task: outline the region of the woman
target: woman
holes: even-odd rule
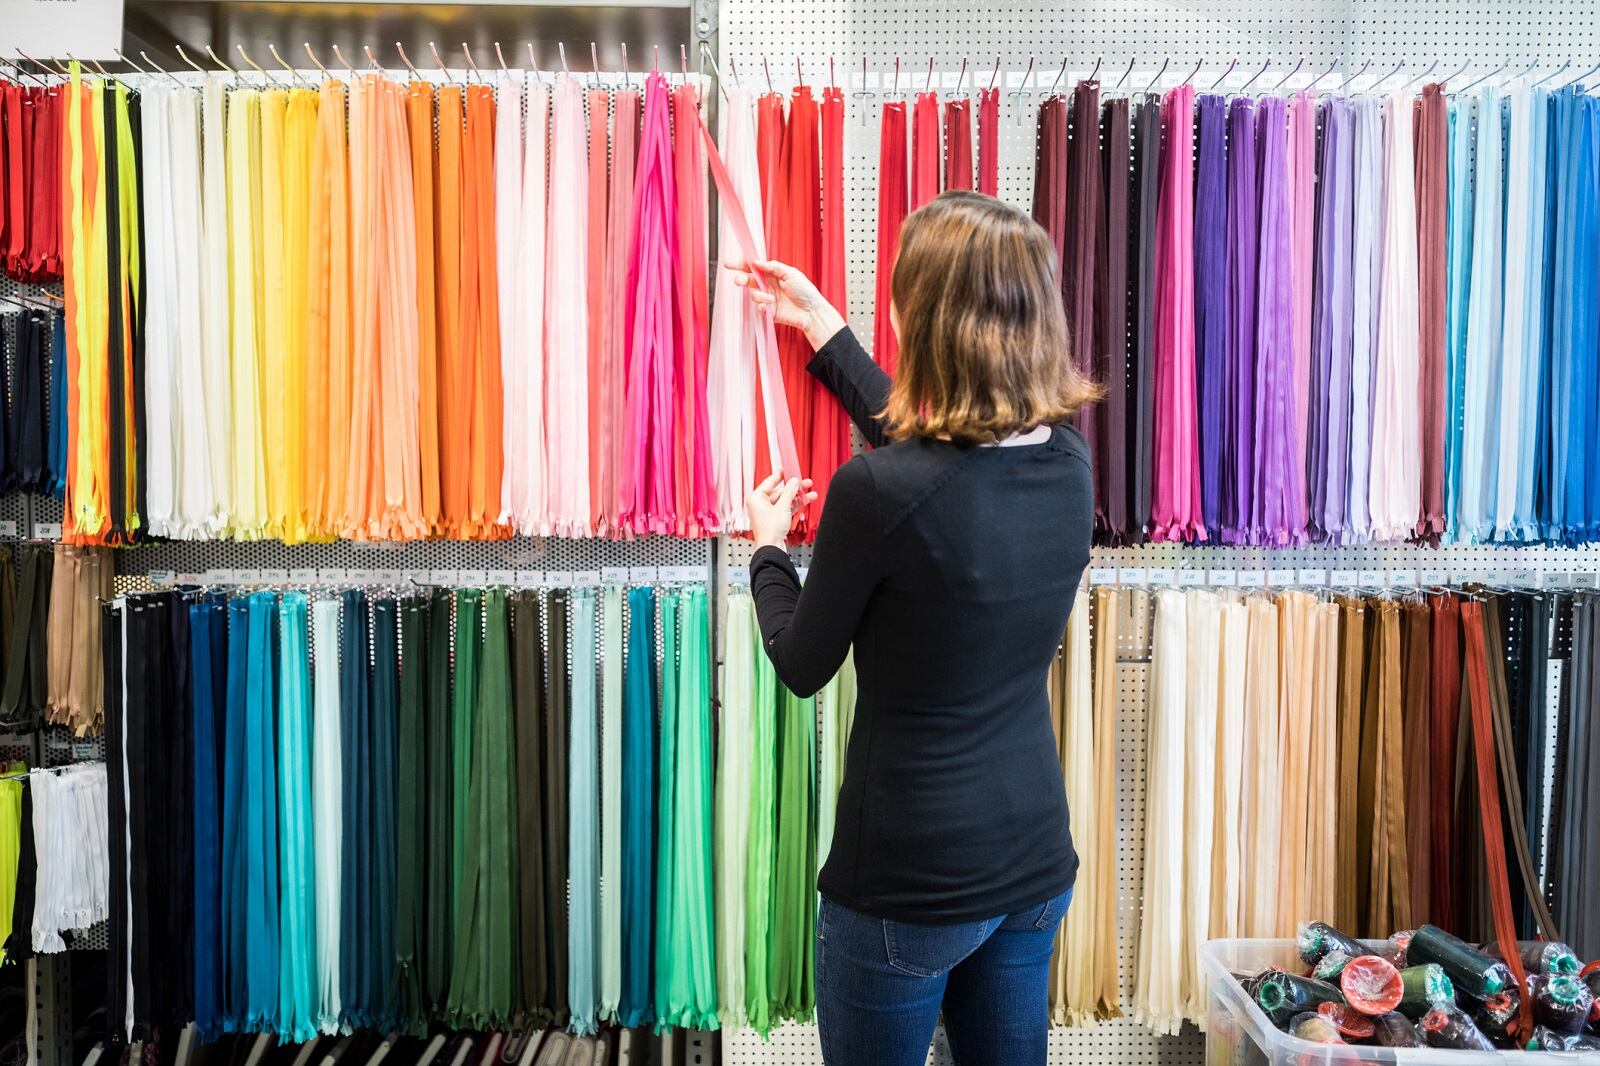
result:
[[[747,501],[755,541],[750,580],[764,644],[780,678],[800,696],[818,691],[854,647],[859,693],[829,857],[820,873],[816,955],[817,1002],[824,1059],[832,1066],[921,1066],[940,1013],[959,1066],[1044,1064],[1046,1055],[1048,966],[1055,931],[1070,901],[1077,864],[1050,715],[1046,680],[1088,558],[1092,523],[1091,457],[1082,436],[1064,423],[1095,391],[1070,362],[1057,266],[1046,234],[1026,215],[987,196],[953,191],[907,217],[893,276],[891,317],[901,348],[894,382],[871,361],[840,316],[799,271],[779,263],[751,264],[768,291],[758,291],[749,272],[738,279],[778,322],[802,329],[817,352],[808,369],[834,392],[872,449],[841,466],[831,483],[804,589],[784,548],[795,504],[813,499],[808,482],[771,477]]]

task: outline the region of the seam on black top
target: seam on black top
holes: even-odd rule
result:
[[[958,474],[964,471],[968,461],[975,453],[969,450],[962,453],[957,462],[953,463],[898,510],[882,527],[884,537],[888,536],[904,522],[924,503]]]

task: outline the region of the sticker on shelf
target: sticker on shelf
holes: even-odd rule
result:
[[[536,589],[543,586],[546,572],[542,570],[520,570],[515,573],[515,586],[523,589]]]
[[[200,586],[206,583],[204,574],[195,572],[180,572],[176,578],[177,584],[181,586]]]
[[[573,586],[573,574],[570,570],[546,571],[546,585],[553,588],[569,588]]]
[[[1359,575],[1358,571],[1334,569],[1331,573],[1330,582],[1334,587],[1352,587],[1358,583]]]
[[[430,571],[431,582],[436,585],[447,587],[454,587],[460,584],[460,570],[452,568],[434,569]]]
[[[346,570],[346,580],[354,584],[373,584],[377,579],[377,570],[370,568],[350,568]]]
[[[1537,587],[1537,576],[1534,571],[1526,569],[1510,570],[1507,575],[1510,585],[1520,588],[1530,588]]]
[[[1450,585],[1450,572],[1446,570],[1420,570],[1419,574],[1420,584],[1432,587],[1440,587]]]
[[[423,586],[431,583],[431,571],[424,569],[404,569],[402,575],[404,584],[412,587]]]

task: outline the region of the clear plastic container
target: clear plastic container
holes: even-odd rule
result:
[[[1329,1063],[1450,1064],[1457,1066],[1485,1066],[1511,1064],[1562,1066],[1600,1066],[1600,1052],[1561,1053],[1514,1051],[1483,1052],[1427,1049],[1398,1049],[1351,1045],[1319,1045],[1292,1036],[1276,1028],[1243,989],[1238,979],[1274,965],[1292,972],[1304,972],[1294,939],[1234,939],[1211,941],[1201,947],[1200,959],[1208,986],[1206,1066],[1304,1066]],[[1382,942],[1368,942],[1375,948]]]

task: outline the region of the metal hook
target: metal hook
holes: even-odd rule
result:
[[[1268,70],[1272,61],[1270,56],[1268,56],[1262,68],[1242,85],[1238,91],[1241,95],[1247,92],[1251,85],[1263,74]]]
[[[363,44],[363,50],[368,59],[370,67],[376,70],[381,74],[384,73],[384,69],[378,62],[370,46]]]
[[[900,92],[898,87],[900,78],[900,57],[896,55],[894,78],[890,95],[891,98],[903,100],[904,96]]]
[[[509,74],[509,71],[503,55],[502,47],[499,41],[494,41],[493,44],[498,63],[502,73]]]
[[[1429,68],[1402,86],[1399,92],[1405,92],[1425,79],[1436,70],[1440,62],[1437,57]]]
[[[1471,64],[1471,60],[1466,60],[1459,69],[1440,81],[1447,85],[1450,81],[1459,76],[1467,71]]]
[[[1208,91],[1214,92],[1233,71],[1236,67],[1239,59],[1236,55],[1230,62],[1229,65],[1222,75],[1215,81]]]
[[[687,63],[686,46],[680,42],[680,73],[684,83],[687,84],[688,75],[687,68]],[[797,68],[798,66],[798,58],[797,60]]]
[[[332,46],[332,50],[339,63],[344,66],[349,74],[353,75],[356,73],[355,69],[344,56],[339,46],[336,44]],[[435,54],[437,59],[437,52]]]
[[[1062,65],[1056,77],[1053,81],[1047,96],[1055,96],[1057,87],[1066,71],[1070,56],[1069,58],[1064,56]]]
[[[447,82],[452,81],[447,68],[443,62],[441,57],[437,49],[435,42],[430,41],[428,45],[429,49],[435,60],[437,67],[444,76]]]
[[[1545,84],[1571,67],[1571,60],[1569,57],[1559,68],[1534,83],[1532,87],[1537,87]]]
[[[20,77],[33,82],[43,87],[48,87],[48,83],[44,79],[29,71],[19,63],[10,60],[10,64],[15,70]],[[19,48],[17,53],[20,58],[27,59],[26,55]],[[28,60],[38,65],[36,61]]]
[[[652,69],[654,73],[659,74],[660,70],[659,65],[659,45],[652,45],[653,61]]]
[[[928,63],[928,68],[925,80],[924,94],[931,92],[931,82],[934,66],[934,57],[930,56]]]
[[[1321,74],[1316,77],[1307,87],[1307,92],[1313,90],[1318,83],[1324,78],[1331,74],[1339,67],[1341,60],[1336,58],[1329,68]]]
[[[310,83],[286,63],[277,50],[274,43],[268,43],[269,52],[278,63],[298,82],[303,86],[307,88],[311,88]]]
[[[229,66],[218,57],[211,46],[207,44],[206,50],[211,59],[222,68],[227,70],[236,77],[238,77],[238,72]]]
[[[1035,57],[1030,56],[1029,62],[1022,80],[1018,89],[1007,94],[1009,98],[1018,99],[1026,98],[1029,94],[1027,90],[1027,87],[1035,66]]]
[[[263,76],[264,84],[271,80],[264,70],[250,58],[244,49],[242,43],[236,43],[236,49],[244,60],[247,65],[254,69]]]
[[[797,54],[795,61],[796,65],[797,87],[804,88],[805,84],[801,59]]]
[[[1130,56],[1130,61],[1128,66],[1124,73],[1113,88],[1113,92],[1120,91],[1123,85],[1131,74],[1136,61],[1135,57]]]
[[[721,74],[714,57],[710,51],[708,42],[702,39],[699,43],[700,54],[704,59],[709,60],[723,98],[727,101],[728,95],[723,83]]]
[[[102,64],[98,60],[91,59],[87,61],[94,70],[103,78],[125,88],[125,84],[105,70]],[[69,60],[74,58],[68,53]]]
[[[1202,57],[1190,75],[1180,84],[1180,88],[1188,85],[1199,72],[1206,59]]]
[[[953,94],[953,97],[964,99],[968,98],[968,95],[963,93],[963,86],[968,64],[967,59],[963,58],[958,77],[958,81]]]
[[[769,96],[775,92],[773,86],[767,56],[763,53],[762,60],[762,64]]]
[[[1405,66],[1405,60],[1402,58],[1395,69],[1382,76],[1369,87],[1367,91],[1374,94],[1382,84],[1390,78],[1401,72]]]
[[[837,89],[835,78],[835,57],[829,54],[829,90]]]
[[[472,56],[467,42],[462,42],[462,47],[464,55],[474,78],[481,83],[483,78]]]
[[[1335,91],[1342,92],[1357,79],[1362,76],[1371,65],[1372,59],[1369,57],[1359,70],[1354,74],[1344,79]]]
[[[1103,62],[1103,54],[1097,57],[1095,65],[1087,81],[1092,82],[1096,81],[1098,73]]]
[[[1000,70],[1001,64],[1001,57],[997,56],[996,62],[988,88],[989,91],[994,91]]]
[[[564,42],[558,42],[558,51],[563,73],[570,74],[571,72],[568,63],[565,51]]]
[[[414,66],[409,59],[405,51],[401,42],[397,41],[396,44],[397,51],[405,67],[419,80],[423,80],[421,74]]]
[[[1153,91],[1168,67],[1170,63],[1170,56],[1165,58],[1161,67],[1148,85],[1145,91],[1147,94]]]
[[[332,74],[325,68],[313,51],[309,42],[303,42],[303,46],[308,56],[316,67],[323,73],[325,77],[331,78]]]
[[[620,47],[622,58],[623,75],[622,84],[625,89],[630,84],[631,75],[626,42],[620,42]],[[731,58],[730,61],[730,70],[735,80],[735,84],[738,85],[738,75]]]
[[[146,52],[141,50],[140,54],[143,59],[151,66],[152,70],[165,74],[177,85],[181,88],[186,87],[183,82],[175,77],[176,76],[150,59]]]
[[[1301,70],[1307,58],[1303,53],[1299,60],[1293,69],[1284,76],[1274,87],[1272,91],[1275,93],[1284,87],[1289,80]]]
[[[1537,67],[1540,59],[1536,56],[1533,61],[1526,70],[1524,70],[1508,79],[1508,83],[1527,76],[1533,72]]]
[[[1509,65],[1509,60],[1501,64],[1501,66],[1492,70],[1463,87],[1459,92],[1466,92],[1488,79],[1504,71]]]
[[[1579,84],[1595,74],[1600,72],[1600,63],[1584,74],[1565,83],[1560,87],[1563,89]]]

